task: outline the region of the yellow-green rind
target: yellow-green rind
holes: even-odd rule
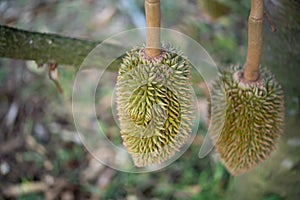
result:
[[[222,71],[212,87],[211,100],[211,124],[209,128],[209,133],[221,160],[230,173],[234,175],[239,175],[248,171],[269,157],[271,153],[275,148],[278,140],[283,130],[284,113],[283,90],[272,74],[263,68],[260,72],[260,77],[258,81],[251,83],[246,83],[243,79],[241,66],[234,66],[229,69]]]
[[[124,145],[132,156],[135,165],[141,167],[158,164],[172,157],[180,148],[184,143],[192,130],[194,116],[195,104],[192,94],[190,67],[190,63],[173,48],[165,45],[162,49],[162,54],[158,57],[153,59],[146,56],[144,47],[134,49],[127,53],[122,62],[117,80],[117,105],[122,139]]]

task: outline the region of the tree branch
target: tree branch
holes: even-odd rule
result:
[[[31,60],[35,60],[38,64],[49,63],[55,63],[73,65],[77,67],[81,64],[86,57],[100,42],[91,41],[66,37],[61,36],[56,34],[42,33],[27,31],[5,26],[0,25],[0,57],[16,59]],[[116,64],[120,62],[120,59],[117,59],[114,63],[116,67],[111,67],[112,71],[117,69]],[[119,47],[116,45],[112,45],[112,46],[111,50]]]

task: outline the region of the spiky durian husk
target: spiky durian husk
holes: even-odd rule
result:
[[[244,81],[242,75],[242,70],[240,66],[235,66],[223,71],[212,86],[211,101],[211,121],[209,129],[209,133],[221,160],[230,173],[234,175],[238,175],[246,172],[254,167],[267,158],[274,149],[283,128],[284,111],[283,92],[280,85],[271,74],[264,69],[260,71],[260,77],[258,81],[250,83]]]
[[[119,74],[117,80],[117,105],[122,139],[125,146],[133,158],[135,165],[139,167],[147,166],[153,164],[157,164],[170,158],[184,143],[192,130],[194,112],[195,106],[192,94],[192,88],[190,82],[191,77],[190,70],[190,63],[173,48],[164,44],[160,57],[152,58],[147,57],[144,47],[133,49],[124,57],[119,70]]]

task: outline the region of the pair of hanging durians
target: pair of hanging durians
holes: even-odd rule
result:
[[[195,111],[192,95],[190,62],[175,49],[169,45],[163,45],[156,48],[146,48],[150,45],[160,45],[159,34],[148,29],[146,47],[134,48],[125,55],[120,66],[117,82],[117,105],[122,139],[124,145],[132,156],[135,166],[142,167],[158,164],[172,157],[177,150],[178,152],[192,130]],[[209,134],[215,148],[219,155],[220,159],[231,174],[238,175],[246,172],[266,159],[274,149],[282,131],[284,111],[283,104],[283,93],[281,87],[272,74],[265,69],[259,68],[262,43],[262,32],[263,6],[261,0],[252,0],[249,20],[248,51],[245,67],[235,66],[221,71],[211,87],[210,98],[210,109],[209,113],[210,119]],[[160,27],[160,15],[159,0],[145,0],[147,27]]]

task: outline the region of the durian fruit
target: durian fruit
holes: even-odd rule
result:
[[[124,145],[132,156],[136,166],[141,167],[160,163],[168,159],[173,156],[175,152],[179,150],[192,130],[193,123],[195,104],[193,100],[191,83],[190,64],[178,51],[169,45],[163,45],[161,54],[153,58],[146,55],[145,51],[145,47],[135,48],[127,53],[121,64],[117,80],[117,105],[122,139]]]
[[[259,0],[251,0],[251,10],[248,25],[248,50],[245,67],[237,66],[222,70],[212,87],[211,97],[210,120],[209,134],[222,162],[232,175],[239,175],[248,171],[269,157],[271,153],[274,149],[283,130],[284,112],[283,92],[280,84],[276,81],[274,76],[264,68],[260,68],[260,61],[262,45],[263,1]]]
[[[234,66],[221,72],[219,76],[213,85],[211,96],[212,100],[211,107],[211,125],[209,129],[210,135],[221,160],[230,173],[234,175],[238,175],[246,172],[266,159],[274,149],[283,129],[283,118],[284,114],[283,101],[283,92],[281,87],[272,74],[265,69],[261,69],[259,81],[251,82],[245,82],[243,79],[243,70],[241,66]]]
[[[139,167],[145,167],[151,165],[158,164],[171,158],[180,148],[184,143],[192,130],[195,104],[194,105],[191,83],[190,64],[187,59],[183,57],[179,51],[169,45],[160,44],[160,0],[145,0],[145,8],[147,29],[146,30],[146,46],[138,47],[128,52],[121,63],[117,80],[117,106],[122,139],[124,145],[132,156],[135,165]]]

